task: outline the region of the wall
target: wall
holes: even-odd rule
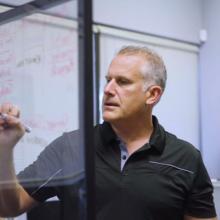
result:
[[[220,153],[219,149],[220,143],[220,137],[219,133],[220,129],[220,119],[219,115],[220,109],[220,95],[219,88],[220,76],[219,72],[220,68],[219,56],[220,46],[219,42],[220,36],[220,22],[219,24],[220,16],[219,12],[220,8],[220,0],[202,0],[203,10],[203,27],[207,30],[208,38],[204,45],[201,47],[200,60],[200,82],[201,105],[202,125],[201,123],[202,133],[202,148],[204,161],[207,166],[209,172],[212,177],[216,178],[220,178],[220,164],[219,159]],[[220,185],[216,184],[214,197],[218,216],[220,216]]]
[[[211,177],[220,178],[220,169],[217,168],[220,167],[219,153],[220,139],[219,130],[220,132],[220,119],[219,115],[220,109],[220,95],[219,88],[220,76],[219,72],[220,68],[219,56],[220,46],[219,42],[220,36],[220,22],[219,24],[220,16],[219,12],[220,8],[220,0],[203,0],[203,24],[205,29],[207,30],[208,36],[207,42],[202,46],[201,51],[200,57],[201,91],[201,103],[202,125],[202,142],[203,154],[204,160],[208,168]]]
[[[160,35],[192,42],[199,42],[199,31],[201,27],[201,0],[137,0],[125,0],[127,1],[119,0],[104,1],[102,0],[94,0],[94,20],[97,22],[109,24],[122,27],[141,31]]]

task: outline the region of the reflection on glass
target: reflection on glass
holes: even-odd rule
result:
[[[84,162],[83,147],[79,145],[79,141],[78,100],[78,39],[76,14],[77,10],[77,1],[69,1],[41,13],[33,14],[22,19],[11,22],[0,26],[0,103],[9,102],[18,106],[21,110],[21,120],[27,125],[31,127],[31,132],[25,134],[21,140],[17,143],[14,149],[14,160],[15,170],[21,184],[32,198],[37,201],[43,201],[54,196],[58,196],[64,203],[64,210],[62,218],[66,219],[70,218],[78,219],[84,213],[83,206],[85,198],[84,185]],[[1,182],[2,186],[14,187],[10,179]]]

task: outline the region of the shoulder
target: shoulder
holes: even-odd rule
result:
[[[50,143],[47,148],[51,150],[57,151],[61,153],[67,150],[68,149],[72,151],[79,151],[82,146],[80,146],[80,142],[81,134],[79,129],[71,131],[68,132],[65,132],[60,136]],[[101,125],[97,124],[99,125],[95,125],[93,130],[94,134],[94,138],[95,140],[100,138],[102,135],[102,129],[103,125]]]
[[[180,138],[173,134],[166,131],[165,133],[166,135],[166,147],[168,148],[172,148],[172,150],[176,152],[177,150],[180,153],[185,155],[185,154],[194,156],[198,156],[198,155],[200,151],[194,145],[187,141]]]
[[[177,137],[177,136],[166,131],[166,138],[164,152],[165,155],[172,160],[173,160],[174,163],[179,164],[177,165],[186,168],[184,169],[190,170],[193,172],[194,172],[198,169],[198,165],[201,161],[202,160],[200,152],[196,147],[187,141]]]
[[[51,153],[56,153],[61,156],[62,154],[68,150],[73,150],[77,148],[78,148],[79,138],[79,131],[77,130],[73,130],[75,131],[65,132],[61,135],[52,141],[42,152],[42,154],[44,154],[48,152]]]

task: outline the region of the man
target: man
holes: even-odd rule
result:
[[[96,155],[96,214],[98,220],[114,219],[119,220],[126,219],[148,220],[152,219],[157,220],[167,219],[172,220],[198,220],[202,219],[211,220],[217,219],[212,196],[213,188],[199,152],[190,144],[165,131],[156,118],[152,113],[153,108],[160,99],[166,85],[166,70],[162,60],[158,55],[147,48],[128,46],[120,50],[111,63],[106,78],[107,82],[104,90],[103,105],[103,115],[104,123],[94,128]],[[64,188],[52,185],[46,186],[49,180],[37,187],[29,187],[16,179],[12,163],[12,152],[14,146],[24,134],[24,129],[19,120],[19,109],[11,104],[5,104],[0,107],[0,112],[10,115],[6,120],[0,120],[0,166],[5,172],[0,173],[0,180],[13,180],[9,188],[0,187],[0,215],[6,216],[17,215],[27,210],[50,197],[56,195],[62,200],[71,201],[72,189],[77,187],[77,182]],[[70,167],[76,173],[80,173],[80,168],[75,161],[79,161],[79,156],[75,154],[79,148],[77,143],[78,137],[78,132],[74,131],[65,134],[53,142],[41,155],[35,163],[18,175],[20,179],[29,177],[40,178],[43,170],[49,170],[45,176],[50,180],[51,176],[57,175]],[[56,160],[62,161],[58,166]]]

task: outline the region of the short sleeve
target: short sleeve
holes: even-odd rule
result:
[[[68,184],[72,184],[82,178],[83,168],[83,162],[80,158],[80,154],[77,139],[75,133],[64,133],[63,135],[55,140],[44,149],[40,154],[35,162],[34,162],[17,175],[20,183],[31,197],[37,201],[42,202],[49,198],[55,196],[59,196],[59,189],[63,186]]]
[[[38,157],[36,161],[35,161],[18,174],[18,178],[20,183],[29,194],[32,197],[36,200],[40,202],[42,202],[47,199],[51,197],[55,196],[55,191],[53,187],[51,185],[52,180],[53,182],[53,178],[56,179],[56,174],[58,175],[60,171],[60,165],[59,161],[60,161],[58,149],[58,145],[62,143],[60,143],[60,138],[54,141],[43,150]],[[50,181],[51,178],[51,183]]]
[[[192,187],[188,195],[186,205],[186,209],[185,214],[195,217],[200,218],[211,218],[216,216],[216,213],[213,198],[213,187],[210,178],[202,160],[200,152],[197,161],[197,167],[194,178]]]

